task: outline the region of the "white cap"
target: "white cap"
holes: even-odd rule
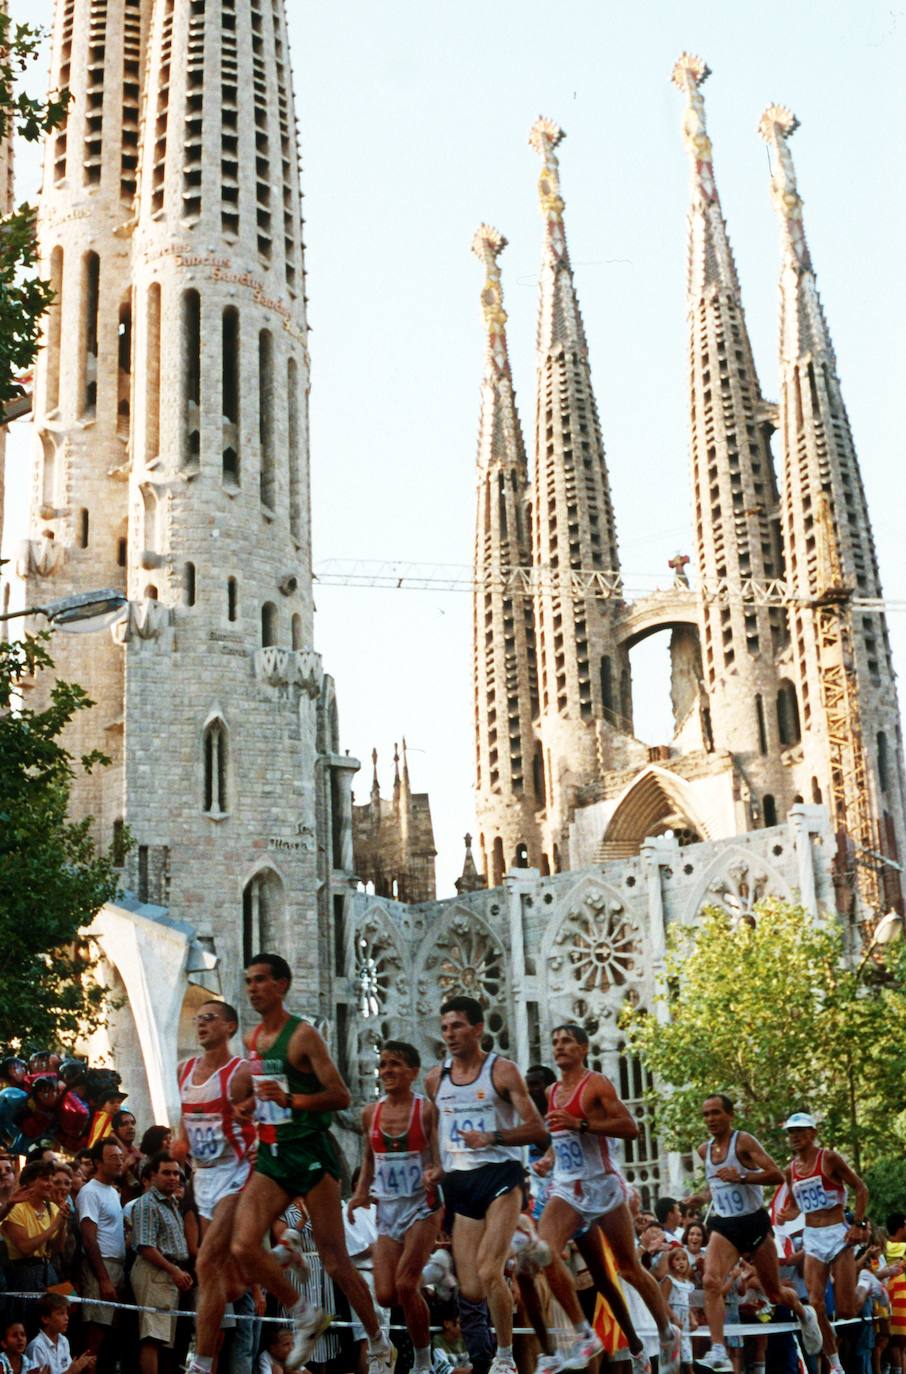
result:
[[[817,1123],[815,1119],[811,1114],[803,1112],[796,1112],[789,1117],[783,1124],[784,1129],[804,1128],[813,1129],[817,1129]]]

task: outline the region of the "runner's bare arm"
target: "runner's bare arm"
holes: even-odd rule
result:
[[[291,1093],[291,1106],[296,1110],[319,1111],[337,1111],[345,1109],[350,1104],[351,1095],[330,1055],[325,1040],[312,1025],[302,1022],[294,1032],[289,1045],[288,1056],[292,1064],[299,1069],[310,1068],[321,1085],[321,1091],[311,1094]]]
[[[493,1082],[497,1092],[511,1103],[520,1117],[522,1124],[499,1132],[463,1131],[462,1138],[468,1148],[480,1148],[497,1143],[507,1145],[548,1144],[549,1135],[543,1120],[528,1092],[523,1079],[517,1067],[512,1061],[498,1058],[492,1068]]]
[[[710,1188],[704,1183],[695,1193],[690,1195],[683,1199],[684,1205],[693,1207],[701,1206],[710,1201],[711,1197]],[[700,1159],[704,1160],[707,1146],[707,1142],[704,1142],[695,1148]]]
[[[868,1205],[869,1191],[865,1182],[850,1166],[843,1157],[834,1151],[826,1150],[824,1157],[829,1166],[830,1176],[835,1177],[855,1194],[855,1204],[853,1214],[853,1240],[861,1238],[862,1226]]]
[[[740,1131],[737,1138],[736,1152],[743,1165],[743,1169],[739,1170],[732,1166],[725,1166],[717,1170],[717,1177],[726,1182],[743,1182],[755,1185],[777,1185],[783,1182],[783,1172],[758,1141],[749,1133]]]
[[[370,1206],[371,1200],[370,1194],[374,1176],[374,1159],[370,1136],[372,1121],[375,1109],[374,1104],[368,1104],[362,1112],[363,1161],[355,1191],[350,1198],[347,1205],[347,1216],[351,1222],[353,1214],[357,1208]]]
[[[425,1091],[427,1096],[433,1104],[437,1092],[441,1071],[439,1067],[433,1067],[427,1074],[425,1078]]]
[[[581,1100],[583,1117],[576,1117],[559,1108],[549,1111],[546,1119],[549,1127],[560,1130],[582,1130],[584,1121],[588,1123],[585,1129],[595,1134],[625,1139],[636,1139],[639,1134],[638,1126],[628,1109],[618,1097],[610,1080],[603,1075],[593,1074],[586,1085]]]
[[[255,1106],[255,1099],[251,1066],[244,1060],[239,1066],[232,1078],[230,1092],[234,1115],[241,1120],[249,1120],[254,1116]]]

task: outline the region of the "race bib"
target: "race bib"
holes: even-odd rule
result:
[[[793,1186],[794,1197],[801,1212],[808,1213],[826,1209],[835,1205],[836,1200],[828,1196],[819,1177],[798,1181]]]
[[[258,1099],[256,1103],[255,1118],[259,1124],[277,1126],[287,1123],[292,1120],[292,1111],[290,1105],[282,1106],[276,1101]],[[276,1083],[284,1092],[289,1093],[288,1080],[286,1074],[255,1074],[252,1079],[257,1098],[260,1085],[267,1082]]]
[[[721,1216],[729,1217],[742,1215],[751,1210],[748,1204],[746,1189],[739,1184],[727,1183],[712,1179],[710,1185],[714,1210]]]
[[[558,1132],[552,1135],[552,1142],[554,1153],[554,1176],[557,1182],[576,1181],[585,1175],[585,1158],[580,1136],[575,1132]]]
[[[423,1189],[421,1156],[419,1152],[410,1151],[395,1153],[375,1153],[374,1158],[374,1166],[375,1170],[373,1190],[376,1197],[383,1200],[390,1200],[413,1197],[419,1194]]]
[[[200,1165],[207,1164],[220,1157],[225,1145],[222,1117],[220,1113],[193,1113],[184,1115],[184,1126],[192,1157]]]
[[[443,1113],[444,1142],[446,1149],[453,1153],[464,1154],[472,1153],[462,1139],[463,1132],[475,1131],[491,1133],[496,1129],[496,1113],[491,1102],[486,1104],[478,1103],[471,1105],[455,1105],[451,1111]]]

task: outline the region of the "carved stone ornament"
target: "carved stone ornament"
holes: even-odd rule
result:
[[[502,945],[487,927],[461,914],[453,917],[441,932],[425,962],[418,984],[419,999],[417,1009],[419,1016],[437,1016],[439,1006],[446,997],[458,994],[474,997],[485,1010],[485,1047],[495,1046],[505,1051],[509,1045],[506,1005],[507,1000],[506,960]]]
[[[395,1011],[408,994],[408,984],[396,945],[383,922],[372,916],[356,933],[354,944],[355,967],[353,973],[357,1014],[364,1019],[381,1018]]]
[[[65,546],[46,534],[37,538],[21,541],[16,565],[17,575],[23,578],[34,576],[44,579],[53,577],[61,571],[65,560]]]
[[[254,665],[256,678],[261,682],[274,687],[298,687],[311,698],[316,698],[320,692],[321,669],[320,655],[310,649],[296,650],[269,646],[255,650]]]
[[[130,641],[153,641],[168,638],[172,619],[170,609],[155,599],[148,598],[140,602],[129,601],[127,615],[115,623],[111,628],[115,642],[126,643]]]
[[[587,996],[607,993],[641,977],[640,955],[641,945],[639,933],[627,916],[621,902],[607,899],[602,893],[587,896],[583,905],[570,910],[555,937],[549,961],[549,981],[552,992]]]
[[[754,907],[768,894],[770,883],[769,875],[764,870],[755,870],[741,858],[728,866],[726,871],[710,883],[706,895],[736,920],[754,921]]]

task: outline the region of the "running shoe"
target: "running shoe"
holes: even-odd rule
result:
[[[308,1269],[301,1235],[294,1228],[288,1228],[284,1233],[279,1244],[275,1247],[272,1253],[278,1260],[283,1268],[295,1270],[302,1279],[308,1275]]]
[[[384,1344],[369,1348],[367,1360],[367,1374],[392,1374],[396,1362],[397,1354],[396,1347],[387,1339]]]
[[[604,1346],[593,1329],[575,1337],[568,1350],[563,1361],[563,1368],[576,1370],[585,1368],[595,1356],[603,1352]]]
[[[311,1304],[303,1297],[294,1305],[289,1314],[294,1338],[293,1345],[285,1366],[288,1371],[294,1371],[302,1368],[308,1360],[318,1337],[329,1326],[331,1319],[330,1315]],[[377,1373],[369,1368],[369,1374]]]
[[[558,1374],[564,1367],[562,1356],[556,1354],[551,1355],[541,1355],[536,1363],[535,1374]]]
[[[635,1353],[630,1352],[630,1358],[632,1369],[632,1374],[652,1374],[652,1368],[650,1359],[647,1355],[643,1346],[639,1352]]]
[[[807,1354],[816,1354],[822,1349],[823,1339],[821,1330],[815,1310],[812,1306],[805,1304],[803,1312],[803,1317],[798,1320],[804,1348]]]
[[[660,1338],[659,1359],[659,1374],[679,1374],[681,1359],[681,1353],[682,1339],[680,1329],[675,1325],[671,1325],[668,1335]]]
[[[498,1354],[495,1358],[490,1367],[489,1374],[517,1374],[517,1367],[514,1360],[510,1357],[502,1356]]]
[[[726,1353],[721,1353],[712,1346],[705,1355],[697,1359],[695,1363],[705,1369],[711,1370],[713,1374],[733,1374],[733,1366],[732,1362]]]

